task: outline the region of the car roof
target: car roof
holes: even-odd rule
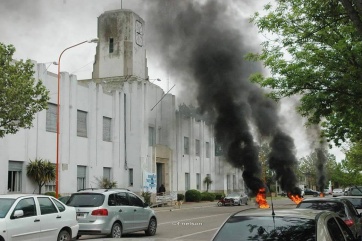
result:
[[[314,198],[307,198],[302,200],[302,202],[344,202],[345,200],[341,198],[334,197],[328,198],[323,198],[318,197]]]
[[[17,199],[23,197],[29,197],[27,196],[32,197],[52,197],[47,195],[31,194],[2,194],[1,193],[0,198],[4,198]]]
[[[124,192],[131,192],[127,189],[119,188],[115,188],[111,189],[87,189],[81,190],[76,193],[72,193],[74,194],[81,193],[99,193],[103,194],[108,193],[113,193],[121,191]]]
[[[315,219],[315,218],[319,213],[324,212],[332,213],[333,212],[317,210],[312,209],[294,208],[292,209],[288,208],[282,209],[284,208],[280,209],[274,209],[275,217],[297,217],[311,219]],[[270,215],[271,217],[273,210],[270,208],[266,209],[256,208],[250,208],[252,209],[248,209],[240,211],[234,214],[233,216],[258,216],[262,217]]]

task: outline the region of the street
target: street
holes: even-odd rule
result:
[[[180,209],[173,207],[161,207],[155,208],[158,220],[158,229],[154,238],[159,238],[167,240],[184,240],[205,241],[211,240],[216,231],[227,218],[232,214],[238,211],[247,209],[257,207],[251,200],[248,205],[236,206],[224,206],[218,207],[215,202],[193,203],[185,203]],[[281,208],[293,208],[296,206],[289,198],[279,198],[273,201],[274,209]],[[144,240],[145,236],[144,231],[131,234],[126,234],[121,237],[133,238],[130,240]],[[93,241],[102,240],[107,236],[93,236],[85,235],[80,238],[80,240],[91,240]],[[267,202],[271,205],[270,200]]]

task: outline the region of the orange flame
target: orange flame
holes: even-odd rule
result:
[[[319,196],[321,197],[325,197],[325,195],[322,191]]]
[[[288,197],[295,203],[298,204],[304,199],[298,195],[293,195],[290,193],[288,193]]]
[[[268,208],[270,207],[268,203],[267,203],[265,191],[265,188],[260,188],[258,193],[256,197],[256,201],[258,204],[260,209],[261,208]]]

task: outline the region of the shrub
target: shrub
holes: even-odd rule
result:
[[[215,195],[215,199],[218,200],[223,199],[221,198],[225,197],[225,194],[223,193],[214,193]]]
[[[142,194],[141,194],[144,199],[144,202],[149,205],[151,205],[151,193],[149,192],[142,192]]]
[[[197,190],[188,190],[187,192],[186,190],[185,197],[185,201],[188,202],[200,202],[201,198],[201,193]]]
[[[214,201],[215,199],[215,194],[213,193],[206,192],[202,192],[201,195],[201,200],[204,201]]]
[[[177,194],[177,201],[183,201],[185,199],[185,195],[183,194]]]

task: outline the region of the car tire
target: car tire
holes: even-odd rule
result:
[[[72,239],[70,233],[66,230],[61,230],[58,235],[57,241],[67,241],[65,240],[70,241]]]
[[[111,238],[121,238],[122,234],[122,227],[120,223],[115,222],[112,227],[110,235]]]
[[[149,222],[149,224],[147,230],[145,230],[145,234],[148,236],[154,236],[156,234],[157,226],[157,222],[155,218],[151,218]]]

